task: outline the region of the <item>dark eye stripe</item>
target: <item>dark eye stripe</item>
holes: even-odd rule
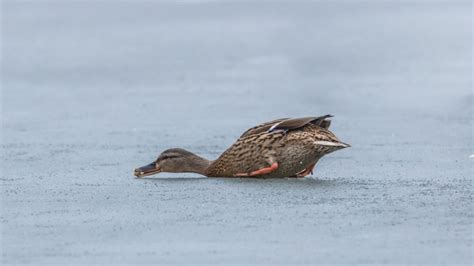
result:
[[[169,156],[164,156],[160,159],[162,160],[174,158],[177,158],[178,156],[171,155]]]

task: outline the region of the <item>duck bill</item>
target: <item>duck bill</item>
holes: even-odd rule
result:
[[[149,164],[138,168],[134,170],[134,175],[138,178],[151,175],[157,174],[161,172],[161,170],[159,166],[154,162]]]

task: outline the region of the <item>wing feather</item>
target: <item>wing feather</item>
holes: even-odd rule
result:
[[[241,138],[246,137],[252,135],[258,134],[262,132],[268,131],[271,127],[285,120],[290,119],[288,118],[281,118],[279,119],[278,119],[267,122],[261,124],[251,128],[244,132],[240,137]]]
[[[269,132],[278,131],[282,131],[280,130],[286,131],[298,129],[310,123],[327,129],[330,125],[330,120],[325,120],[328,118],[332,117],[332,115],[324,115],[326,116],[314,117],[308,117],[291,119],[287,119],[274,124],[274,125],[268,129]]]
[[[243,133],[240,137],[241,138],[261,133],[266,131],[271,132],[278,130],[282,130],[286,131],[300,128],[310,123],[314,124],[323,128],[328,129],[332,121],[326,119],[332,117],[332,115],[324,115],[326,116],[314,117],[308,117],[291,119],[289,118],[282,118],[263,123],[249,129]]]

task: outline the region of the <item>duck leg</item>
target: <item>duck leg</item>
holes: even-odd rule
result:
[[[294,178],[300,177],[304,177],[310,174],[312,175],[313,174],[313,170],[315,166],[316,163],[312,163],[314,164],[311,164],[306,168],[302,171],[293,176],[290,176]]]
[[[278,169],[278,164],[279,163],[275,162],[269,167],[261,168],[261,169],[247,173],[239,173],[233,175],[236,177],[251,177],[268,174]]]

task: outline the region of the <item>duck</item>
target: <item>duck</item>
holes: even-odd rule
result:
[[[325,116],[294,118],[282,118],[263,123],[253,127],[244,132],[236,141],[215,160],[209,160],[187,150],[179,148],[174,148],[163,151],[153,163],[134,169],[134,175],[139,178],[164,172],[175,173],[195,173],[209,177],[268,178],[303,177],[313,174],[313,170],[317,162],[325,155],[344,148],[350,147],[350,145],[339,140],[329,129],[332,115],[323,115]]]

